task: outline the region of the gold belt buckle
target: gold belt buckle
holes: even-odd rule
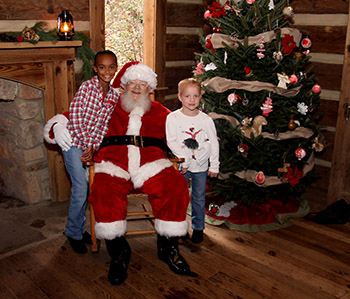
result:
[[[144,147],[143,137],[139,135],[133,135],[133,142],[135,146],[140,147]]]
[[[134,146],[140,147],[139,146],[139,142],[138,144],[137,136],[135,135],[133,135],[133,140]]]

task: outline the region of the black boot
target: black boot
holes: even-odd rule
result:
[[[178,243],[178,238],[176,237],[169,238],[163,236],[157,235],[157,239],[158,257],[161,261],[165,262],[174,273],[182,275],[191,275],[191,271],[189,266],[186,261],[179,252]]]
[[[129,245],[126,239],[122,236],[123,237],[117,237],[112,240],[105,240],[108,253],[111,257],[111,261],[109,270],[108,279],[112,285],[118,285],[122,284],[125,280],[127,276],[127,269],[130,259],[131,254],[131,250]]]

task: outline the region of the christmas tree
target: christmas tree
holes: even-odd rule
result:
[[[210,194],[226,202],[234,200],[241,205],[263,204],[272,199],[285,204],[292,198],[300,198],[306,188],[316,177],[313,169],[315,151],[321,151],[324,147],[317,122],[316,109],[319,103],[320,86],[312,73],[312,68],[309,61],[310,57],[311,41],[308,34],[293,27],[293,9],[286,0],[245,0],[235,1],[231,0],[226,2],[213,2],[204,15],[212,30],[211,34],[200,37],[203,53],[196,53],[197,64],[193,75],[201,82],[205,92],[203,96],[203,108],[215,121],[220,144],[220,179],[210,181]]]

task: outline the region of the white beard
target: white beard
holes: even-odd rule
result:
[[[129,93],[125,91],[121,96],[120,99],[123,110],[130,113],[132,111],[136,108],[141,108],[141,110],[145,113],[150,109],[151,105],[151,100],[148,94],[142,97],[140,97],[137,101],[133,100]]]

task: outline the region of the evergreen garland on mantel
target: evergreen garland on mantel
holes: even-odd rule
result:
[[[57,35],[56,29],[46,31],[43,29],[46,24],[42,21],[36,23],[33,27],[29,28],[26,27],[22,32],[14,32],[4,33],[0,34],[0,42],[29,42],[35,44],[41,41],[58,41],[59,39]],[[73,37],[73,40],[78,40],[82,41],[82,46],[78,47],[76,57],[83,61],[83,72],[84,76],[83,81],[90,79],[93,75],[93,70],[91,62],[95,55],[95,52],[88,46],[88,42],[90,42],[90,38],[82,32],[77,31]]]

